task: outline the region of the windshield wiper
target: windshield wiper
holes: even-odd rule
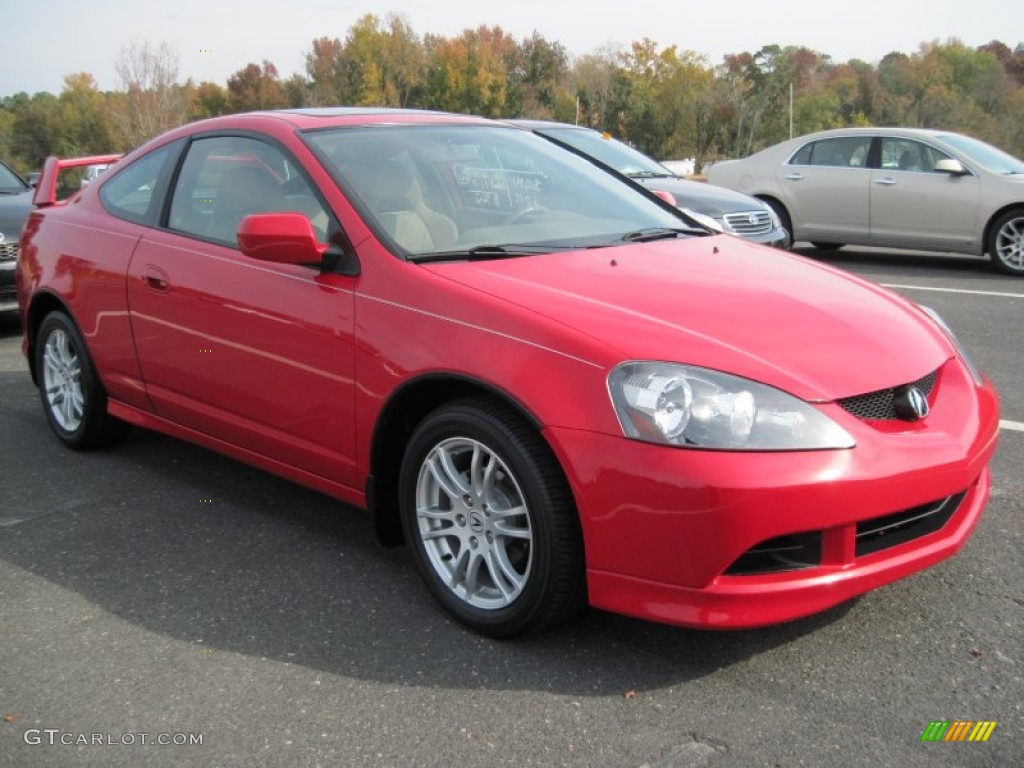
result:
[[[550,253],[555,251],[574,250],[579,250],[582,246],[574,245],[522,244],[492,244],[477,246],[469,249],[444,251],[409,256],[408,261],[418,263],[459,260],[481,260],[511,258]]]
[[[629,232],[619,238],[614,242],[622,242],[639,243],[667,239],[673,239],[682,236],[702,236],[710,234],[707,230],[701,229],[658,227],[650,227]]]

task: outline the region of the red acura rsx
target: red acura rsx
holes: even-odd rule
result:
[[[48,160],[22,240],[17,282],[26,352],[50,427],[67,446],[80,450],[110,443],[135,425],[187,439],[370,510],[382,542],[407,542],[428,589],[452,615],[483,634],[508,636],[547,627],[587,605],[686,627],[752,627],[807,615],[934,564],[962,547],[986,505],[998,425],[998,397],[936,314],[865,281],[799,257],[707,231],[669,204],[527,131],[471,117],[378,109],[322,109],[236,115],[194,123],[161,136],[114,163],[108,172],[64,202],[54,201],[60,169],[113,159]]]

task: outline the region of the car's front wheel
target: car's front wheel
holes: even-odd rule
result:
[[[788,239],[787,249],[791,249],[794,241],[794,235],[790,216],[784,204],[775,198],[767,197],[761,199],[765,204],[769,206],[779,219],[780,225],[787,233]]]
[[[36,367],[43,409],[52,428],[60,440],[71,448],[82,450],[112,443],[127,434],[129,425],[107,414],[107,397],[89,356],[83,339],[74,323],[63,311],[52,311],[45,317],[39,329],[36,345]]]
[[[483,396],[442,406],[426,417],[414,431],[404,457],[400,478],[402,524],[419,570],[431,592],[455,618],[485,635],[504,637],[534,632],[573,615],[585,605],[584,557],[578,518],[570,490],[554,455],[535,429],[506,405]]]
[[[1000,271],[1017,276],[1024,276],[1024,209],[1018,208],[1007,212],[998,218],[994,223],[990,231],[988,250],[994,266]]]

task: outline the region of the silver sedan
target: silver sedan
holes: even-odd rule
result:
[[[1024,277],[1024,162],[973,137],[939,130],[887,128],[851,128],[816,133],[783,142],[744,159],[715,163],[708,172],[708,182],[758,197],[773,207],[795,240],[809,241],[821,249],[850,244],[990,255],[994,266],[1003,272]]]

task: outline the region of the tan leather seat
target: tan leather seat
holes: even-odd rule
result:
[[[444,250],[451,248],[457,242],[458,232],[454,220],[428,207],[425,203],[418,183],[410,171],[397,161],[392,161],[385,164],[374,177],[368,202],[376,217],[386,231],[403,249],[416,253]]]

